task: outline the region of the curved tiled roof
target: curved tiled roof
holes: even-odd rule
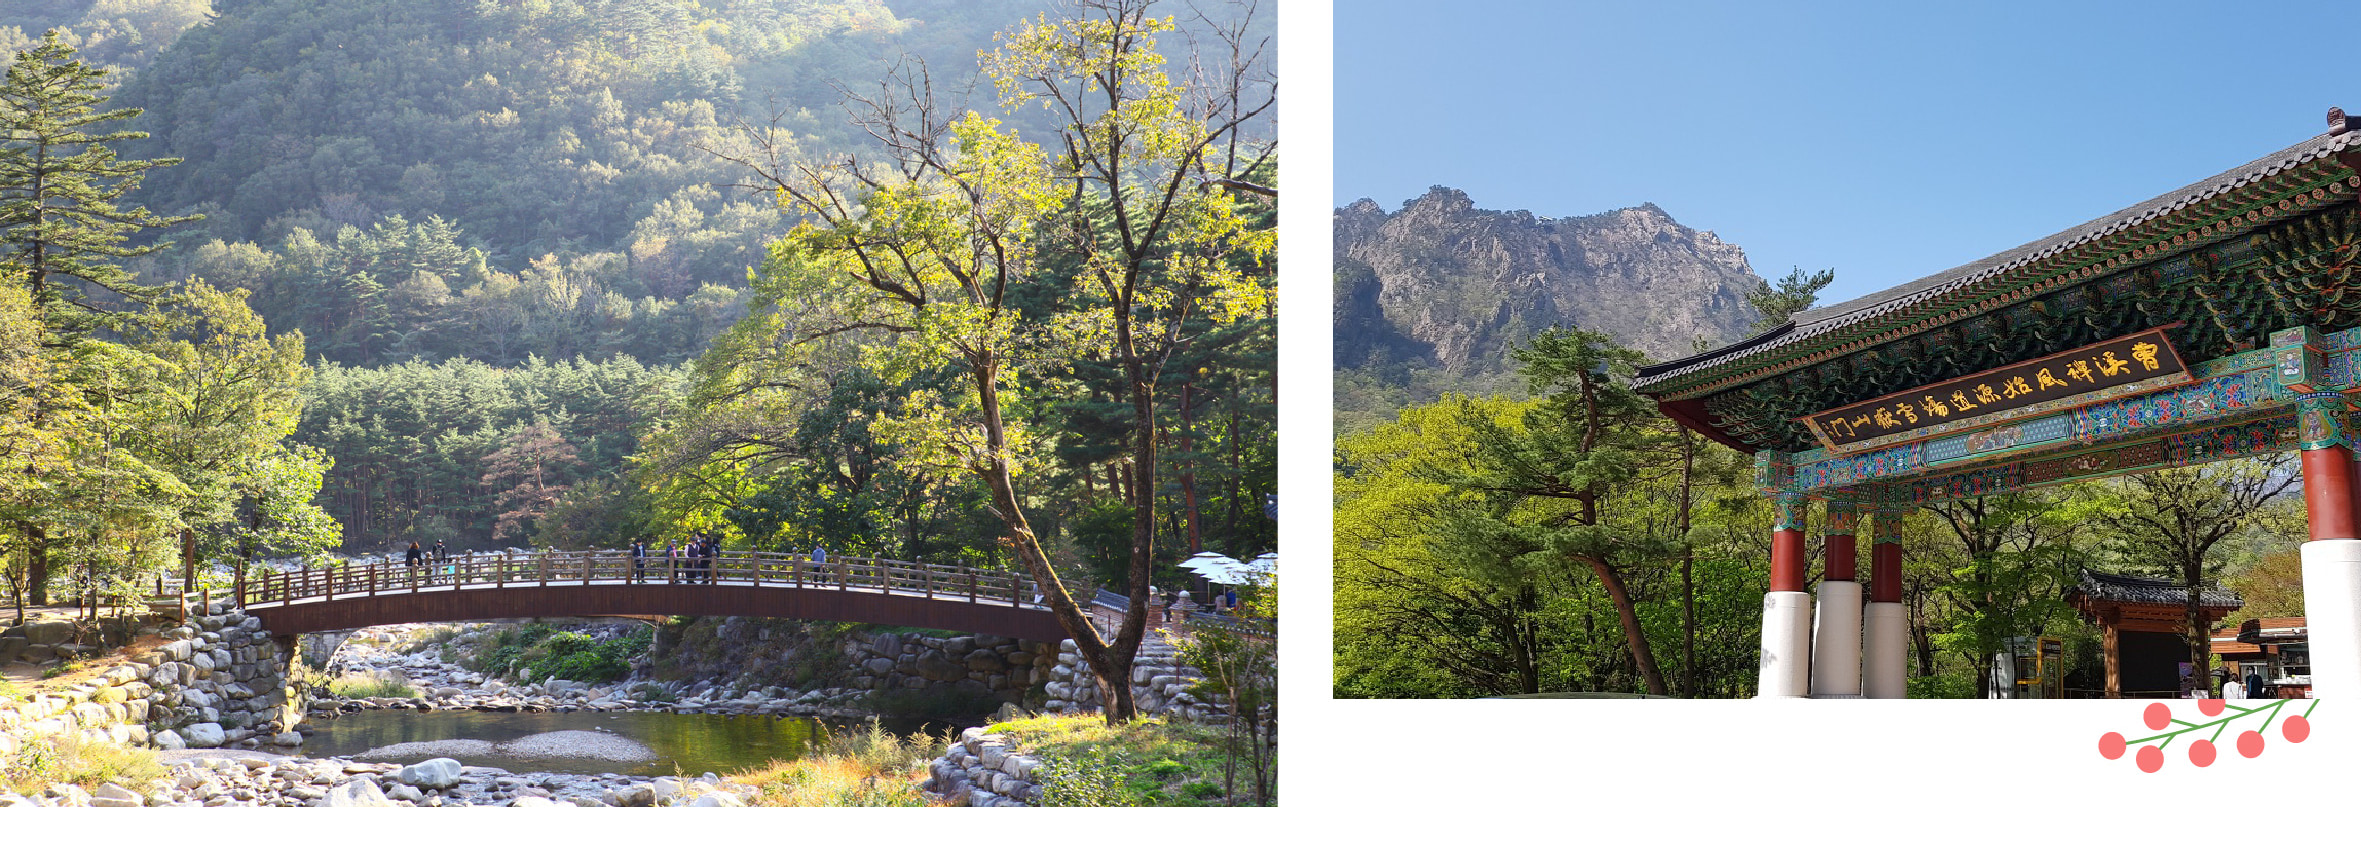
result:
[[[2095,601],[2173,605],[2186,604],[2186,587],[2163,578],[2084,571],[2072,593]],[[2237,594],[2210,585],[2200,592],[2200,606],[2235,610],[2244,606],[2243,601]]]
[[[1798,314],[1792,322],[1751,339],[1716,350],[1640,368],[1635,379],[1642,391],[1657,392],[1671,380],[1701,373],[1753,357],[1791,349],[1870,322],[1901,313],[1982,282],[2115,237],[2133,229],[2339,153],[2361,149],[2361,123],[2345,124],[2341,113],[2333,117],[2345,129],[2325,133],[2235,168],[2044,238],[1898,286],[1833,305]],[[1833,340],[1817,343],[1820,348],[1839,344]]]

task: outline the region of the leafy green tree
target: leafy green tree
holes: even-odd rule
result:
[[[107,143],[146,137],[141,131],[96,129],[140,115],[135,107],[98,111],[105,72],[73,58],[74,50],[52,31],[36,47],[18,54],[0,91],[0,206],[0,262],[28,272],[33,302],[54,338],[70,338],[120,323],[126,316],[114,297],[147,304],[166,298],[166,286],[138,283],[113,260],[151,253],[163,245],[130,243],[140,232],[196,219],[153,215],[144,207],[121,209],[115,201],[137,188],[146,170],[179,163],[179,159],[119,160]]]
[[[2034,494],[2022,493],[1978,497],[1934,505],[1931,510],[1953,535],[1944,558],[1951,566],[1934,590],[1953,614],[1949,630],[1935,634],[1935,641],[1958,652],[1974,666],[1976,698],[1987,697],[1992,689],[1994,657],[2011,637],[2041,634],[2050,625],[2078,621],[2064,594],[2092,562],[2090,537],[2100,522],[2118,511],[2112,498],[2086,484],[2070,484]]]
[[[1143,636],[1156,533],[1159,376],[1163,364],[1194,343],[1185,319],[1201,313],[1229,319],[1268,311],[1270,280],[1237,263],[1266,257],[1272,236],[1249,227],[1223,179],[1241,175],[1268,156],[1264,147],[1224,143],[1272,104],[1238,79],[1173,83],[1152,38],[1173,25],[1147,16],[1145,2],[1078,3],[1078,18],[1023,27],[983,62],[1007,112],[1038,103],[1064,119],[1062,150],[1053,156],[976,112],[946,116],[923,75],[860,102],[859,125],[888,148],[883,165],[859,161],[797,162],[774,151],[741,157],[806,221],[773,250],[772,278],[807,270],[795,299],[818,310],[791,337],[805,342],[851,336],[891,376],[952,369],[969,389],[956,399],[922,390],[876,421],[880,435],[925,453],[932,470],[963,472],[984,483],[1018,565],[1030,575],[1098,678],[1110,723],[1136,716],[1126,677]],[[1124,494],[1136,507],[1128,585],[1132,606],[1112,640],[1100,636],[1060,578],[1034,528],[1016,477],[1041,454],[1024,378],[1078,357],[1113,360],[1123,371],[1133,416]],[[1080,252],[1084,274],[1077,289],[1044,277],[1044,256],[1061,249]],[[1094,228],[1093,213],[1113,228]]]
[[[1195,695],[1219,699],[1230,715],[1223,790],[1234,806],[1236,763],[1244,754],[1254,778],[1255,805],[1268,805],[1273,788],[1270,778],[1275,761],[1274,730],[1276,720],[1278,669],[1275,640],[1277,631],[1276,584],[1248,586],[1235,616],[1243,621],[1235,623],[1193,623],[1188,634],[1173,640],[1183,662],[1196,668],[1205,675],[1190,688]],[[1238,744],[1243,740],[1247,745],[1242,753]]]
[[[1750,330],[1750,334],[1761,334],[1789,322],[1793,316],[1810,308],[1816,302],[1818,293],[1834,281],[1834,270],[1829,268],[1808,275],[1798,267],[1774,284],[1758,279],[1745,291],[1744,297],[1761,315]]]
[[[1665,533],[1634,527],[1614,514],[1613,504],[1627,500],[1661,434],[1650,434],[1647,403],[1620,381],[1642,357],[1636,352],[1616,347],[1609,336],[1591,331],[1545,331],[1515,352],[1521,371],[1541,401],[1527,416],[1521,434],[1480,427],[1476,455],[1468,472],[1452,480],[1486,499],[1482,512],[1457,515],[1447,533],[1448,552],[1517,586],[1522,599],[1531,600],[1540,577],[1578,567],[1593,575],[1611,602],[1633,662],[1651,694],[1669,693],[1627,586],[1627,576],[1641,566],[1664,559],[1675,548]]]
[[[2121,509],[2100,519],[2101,530],[2110,536],[2115,550],[2136,566],[2152,568],[2177,578],[2186,589],[2183,633],[2192,663],[2202,673],[2211,662],[2212,626],[2202,616],[2201,597],[2207,586],[2222,577],[2221,557],[2228,539],[2252,527],[2265,508],[2300,482],[2292,457],[2282,454],[2263,458],[2140,473],[2121,480]]]

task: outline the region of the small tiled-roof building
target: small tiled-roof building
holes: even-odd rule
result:
[[[2190,662],[2189,647],[2183,635],[2188,588],[2163,578],[2085,571],[2066,600],[2102,629],[2106,674],[2105,693],[2108,698],[2179,693],[2181,686],[2180,664]],[[2199,591],[2202,620],[2209,627],[2243,606],[2243,601],[2233,592],[2210,586]],[[2204,664],[2194,664],[2191,668],[2204,671]]]

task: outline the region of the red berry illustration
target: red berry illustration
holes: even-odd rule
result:
[[[2164,759],[2162,749],[2153,744],[2140,747],[2136,755],[2136,764],[2141,771],[2152,773],[2157,772],[2162,767]]]
[[[2216,748],[2211,741],[2200,739],[2191,744],[2189,751],[2189,759],[2193,765],[2202,768],[2210,765],[2216,758]]]
[[[2101,737],[2099,744],[2099,750],[2104,758],[2112,760],[2122,757],[2126,750],[2126,738],[2118,732],[2108,732]]]
[[[2310,729],[2308,721],[2300,715],[2292,715],[2285,720],[2282,727],[2282,734],[2290,743],[2300,743],[2308,737]]]
[[[2262,735],[2255,731],[2249,730],[2239,735],[2237,739],[2237,747],[2240,754],[2245,757],[2252,758],[2259,756],[2264,749],[2266,741]]]
[[[2159,702],[2148,705],[2144,712],[2144,722],[2151,730],[2161,730],[2167,727],[2171,722],[2171,715],[2168,707],[2164,703]]]
[[[2199,700],[2198,707],[2200,713],[2206,716],[2217,716],[2224,712],[2227,703],[2221,699],[2209,699]]]

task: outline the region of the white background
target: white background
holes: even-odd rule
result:
[[[1329,505],[1330,37],[1326,2],[1288,0],[1280,5],[1282,104],[1282,529],[1285,590],[1282,807],[1270,810],[1058,810],[1031,812],[823,809],[716,812],[506,811],[368,812],[18,812],[1,815],[0,854],[174,851],[286,853],[613,850],[893,853],[1203,853],[1354,850],[1453,854],[1469,846],[1514,845],[1549,852],[1623,850],[1679,852],[1735,843],[1752,851],[2052,851],[2075,843],[2260,848],[2353,842],[2354,794],[2344,783],[2354,755],[2347,722],[2332,703],[2315,712],[2313,739],[2294,746],[2276,736],[2256,760],[2225,748],[2212,768],[2192,768],[2178,742],[2159,774],[2098,755],[2102,732],[2142,736],[2141,702],[1343,701],[1329,699]],[[2194,703],[2179,703],[2175,714],[2194,719]]]

